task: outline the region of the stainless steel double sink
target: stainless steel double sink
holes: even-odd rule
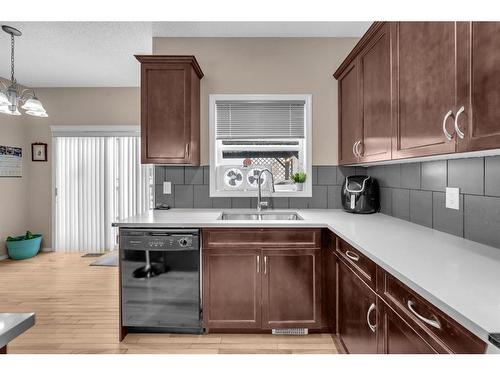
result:
[[[303,220],[303,218],[295,212],[274,212],[276,211],[268,212],[260,212],[255,211],[251,212],[224,212],[219,216],[218,220],[236,220],[249,221],[272,220]]]

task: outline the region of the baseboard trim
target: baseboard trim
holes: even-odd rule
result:
[[[42,247],[41,252],[52,252],[55,251],[51,248],[43,248]]]
[[[0,261],[8,258],[8,255],[6,254],[4,255],[0,255]]]

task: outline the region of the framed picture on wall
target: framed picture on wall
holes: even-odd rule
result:
[[[47,144],[45,143],[32,143],[32,161],[47,161]]]

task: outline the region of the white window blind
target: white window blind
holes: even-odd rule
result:
[[[55,222],[55,251],[64,251],[102,252],[115,249],[117,229],[110,226],[112,222],[150,209],[152,198],[152,165],[140,165],[140,138],[136,137],[54,137],[56,157],[55,162],[56,203]]]
[[[305,134],[305,100],[268,100],[264,101],[230,100],[217,100],[216,103],[216,139],[275,138],[304,138]]]

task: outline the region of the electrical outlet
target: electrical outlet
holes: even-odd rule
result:
[[[163,184],[163,194],[169,195],[170,193],[171,195],[171,182],[167,181],[164,181]]]
[[[447,187],[446,190],[446,208],[448,208],[458,210],[460,209],[459,204],[460,206],[459,193],[459,188],[455,188]]]

